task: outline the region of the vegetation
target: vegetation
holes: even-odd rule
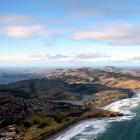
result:
[[[19,139],[22,140],[35,140],[33,139],[39,140],[43,138],[45,138],[57,132],[58,132],[63,129],[73,124],[82,120],[88,119],[94,117],[108,117],[121,116],[124,114],[112,112],[99,109],[95,108],[92,108],[92,109],[81,112],[78,112],[68,113],[63,116],[63,115],[59,117],[63,120],[61,122],[54,118],[59,116],[35,116],[25,121],[20,123],[19,126],[22,130],[23,133],[24,131],[24,135]]]
[[[61,73],[56,73],[53,75],[45,78],[39,79],[26,80],[13,83],[6,85],[0,85],[0,127],[3,128],[11,124],[16,124],[18,127],[19,136],[19,140],[39,140],[45,137],[47,137],[79,121],[93,117],[109,117],[120,116],[124,114],[99,109],[99,107],[120,99],[131,97],[134,93],[134,91],[140,90],[140,84],[139,75],[133,72],[126,72],[115,69],[115,71],[111,68],[109,71],[89,69],[85,68],[80,69],[71,69],[59,71]],[[88,94],[88,99],[84,96]]]

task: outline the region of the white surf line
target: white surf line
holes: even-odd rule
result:
[[[104,120],[92,119],[90,120],[88,120],[83,122],[72,128],[63,134],[61,135],[57,138],[54,140],[70,140],[70,139],[78,134],[82,133],[82,134],[86,133],[85,131],[87,127],[92,126],[94,126],[95,129],[94,134],[93,133],[92,131],[92,135],[95,135],[99,133],[103,133],[101,132],[105,131],[105,128],[108,122],[107,121],[105,122]]]
[[[140,101],[140,95],[139,93],[137,94],[131,98],[124,99],[116,101],[102,108],[112,111],[119,112],[120,112],[124,114],[124,116],[120,117],[111,118],[95,119],[88,120],[81,123],[71,128],[67,131],[62,134],[53,140],[69,140],[74,137],[78,135],[87,135],[92,134],[93,138],[92,136],[93,139],[97,138],[98,134],[103,133],[106,131],[108,124],[112,123],[110,122],[121,121],[130,120],[136,115],[131,110],[139,105]],[[90,127],[93,129],[91,131],[87,131],[87,128]],[[80,140],[81,140],[81,138],[79,139]],[[85,139],[83,138],[85,140],[87,139]]]

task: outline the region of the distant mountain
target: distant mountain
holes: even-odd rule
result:
[[[81,100],[83,97],[83,95],[93,95],[101,91],[111,90],[115,90],[120,91],[125,89],[130,90],[140,89],[140,82],[136,76],[131,75],[123,74],[120,72],[107,72],[105,71],[86,68],[81,68],[77,69],[63,69],[60,73],[60,69],[59,71],[59,75],[57,75],[57,72],[47,78],[43,78],[28,80],[21,81],[13,83],[6,85],[0,85],[0,92],[5,93],[19,97],[27,99],[42,97],[53,100]]]
[[[44,97],[49,99],[58,100],[77,100],[82,99],[83,94],[93,94],[97,92],[106,88],[106,87],[98,83],[86,84],[70,84],[66,82],[61,79],[49,79],[45,78],[43,79],[38,79],[26,80],[13,83],[6,85],[0,85],[0,92],[5,93],[16,96],[17,97],[21,97],[26,99],[38,97]]]
[[[101,69],[101,70],[109,72],[112,72],[120,70],[120,69],[113,66],[106,66],[102,68]]]

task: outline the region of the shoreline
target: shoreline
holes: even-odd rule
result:
[[[45,137],[47,138],[40,139],[43,140],[53,140],[60,136],[71,129],[72,128],[86,121],[93,119],[101,119],[108,118],[108,117],[94,117],[92,118],[81,120],[75,123],[73,123],[69,125],[64,128],[61,129],[57,131],[53,134],[50,134],[52,135]],[[99,107],[99,109],[101,109],[106,110],[103,108],[115,102],[125,99],[128,99],[126,98],[121,98],[123,99],[116,100],[109,103],[105,104],[104,105]],[[131,97],[129,98],[131,98],[137,94],[137,92],[133,92],[133,96]],[[109,117],[109,119],[110,118],[112,117]],[[120,113],[119,111],[118,113]]]
[[[58,132],[55,133],[57,134],[53,134],[49,136],[44,139],[40,139],[43,140],[53,140],[60,136],[64,133],[68,131],[72,128],[80,124],[81,123],[86,122],[84,121],[91,120],[89,119],[85,120],[82,120],[78,122],[71,124],[67,126],[63,129],[58,131]],[[95,119],[96,118],[91,118],[91,119]]]
[[[122,116],[124,115],[123,113],[112,111],[104,109],[102,108],[104,107],[120,100],[126,99],[129,97],[121,99],[119,99],[114,101],[108,102],[110,103],[105,104],[102,106],[96,108],[92,108],[90,111],[85,113],[84,115],[69,122],[68,123],[61,126],[60,126],[54,130],[51,130],[50,132],[42,134],[38,137],[37,136],[36,140],[54,140],[68,131],[72,128],[88,120],[93,119],[99,119],[110,118]],[[135,92],[132,97],[129,98],[131,98],[135,95],[137,94]]]
[[[60,136],[74,127],[89,120],[97,119],[101,120],[107,118],[116,118],[114,117],[94,117],[92,118],[91,118],[79,121],[75,123],[73,123],[67,126],[64,127],[66,128],[63,128],[55,132],[55,133],[45,137],[46,138],[39,139],[42,140],[54,140],[58,137]],[[117,115],[116,117],[118,117]]]
[[[55,139],[63,134],[68,131],[72,128],[86,121],[94,119],[101,119],[110,118],[114,118],[109,116],[108,118],[107,116],[105,117],[101,116],[103,117],[96,117],[92,116],[94,117],[82,119],[76,122],[71,122],[73,123],[69,124],[63,128],[61,129],[60,129],[52,134],[48,135],[50,136],[45,136],[47,137],[40,139],[43,140],[55,140]],[[108,110],[102,109],[105,107],[108,105],[109,105],[117,101],[125,99],[125,98],[117,100],[116,100],[106,104],[98,108],[103,110],[106,111],[110,111]],[[119,113],[121,112],[117,112],[115,113]],[[122,115],[124,114],[120,115],[120,116],[124,116]],[[119,116],[115,116],[113,117],[117,117]],[[113,112],[112,110],[111,112]]]

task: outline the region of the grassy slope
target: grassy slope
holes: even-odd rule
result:
[[[123,79],[119,78],[106,78],[102,79],[97,83],[76,84],[71,84],[67,83],[62,80],[58,79],[51,80],[47,79],[38,79],[21,81],[14,83],[6,85],[0,85],[0,92],[9,93],[17,97],[20,97],[28,99],[31,98],[37,97],[44,96],[49,99],[58,100],[77,100],[82,99],[84,93],[85,94],[94,94],[99,92],[102,91],[119,89],[129,89],[131,90],[140,88],[140,81],[136,80]],[[118,93],[117,91],[116,94]]]
[[[35,79],[33,80],[29,80],[21,81],[6,85],[0,85],[0,92],[9,93],[17,97],[27,98],[27,99],[40,96],[44,96],[49,99],[60,100],[77,100],[82,99],[83,96],[81,95],[86,94],[93,94],[97,92],[106,88],[106,87],[102,85],[99,83],[95,83],[89,84],[91,83],[85,84],[70,84],[65,82],[61,79],[52,79],[54,80],[46,79]]]
[[[25,125],[22,121],[19,125],[22,130],[23,133],[24,131],[24,134],[22,138],[19,139],[22,140],[39,140],[46,137],[56,133],[65,128],[79,121],[94,117],[106,117],[121,116],[122,114],[120,113],[112,112],[99,109],[95,108],[92,108],[91,110],[83,112],[77,113],[73,113],[68,115],[64,117],[63,118],[61,122],[57,122],[54,117],[48,116],[35,116],[29,119],[26,123],[28,123]]]
[[[33,80],[29,80],[21,81],[6,85],[0,85],[0,91],[2,92],[6,92],[11,94],[17,97],[30,98],[41,96],[45,96],[44,95],[48,98],[53,99],[77,99],[75,98],[79,99],[80,98],[80,94],[76,94],[69,88],[67,84],[60,80],[56,80],[42,79],[35,79]]]

